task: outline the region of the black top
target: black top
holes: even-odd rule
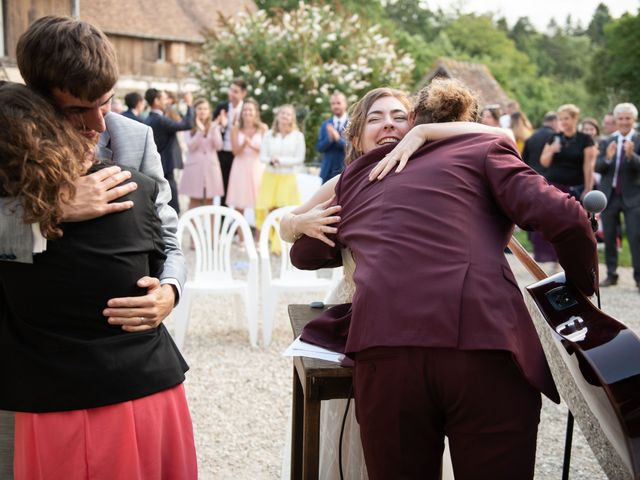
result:
[[[553,138],[555,132],[551,127],[543,126],[534,132],[525,142],[522,157],[523,161],[537,172],[544,175],[546,169],[540,165],[540,160],[541,154],[545,145]]]
[[[35,255],[33,264],[0,261],[0,409],[33,412],[60,411],[95,407],[117,403],[149,395],[182,383],[188,367],[164,326],[147,332],[129,333],[116,326],[109,325],[102,312],[110,298],[145,295],[145,290],[136,286],[137,280],[146,275],[158,276],[165,258],[160,222],[153,203],[159,189],[154,181],[133,170],[131,180],[138,184],[138,189],[122,199],[134,200],[135,208],[88,221],[62,224],[64,235],[57,240],[49,240],[45,253]]]
[[[582,185],[584,182],[583,167],[584,159],[584,149],[594,145],[593,139],[588,135],[581,132],[577,132],[573,137],[567,137],[559,133],[561,142],[561,150],[554,154],[551,164],[545,172],[545,176],[550,182],[569,186]]]

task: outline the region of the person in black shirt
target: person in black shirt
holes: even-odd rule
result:
[[[542,174],[550,183],[559,189],[570,194],[578,200],[582,199],[585,194],[593,189],[594,168],[597,149],[592,138],[588,135],[577,131],[580,109],[572,104],[562,105],[558,110],[559,133],[552,135],[542,149],[539,162]],[[557,257],[551,245],[542,238],[537,232],[533,232],[530,237],[534,247],[534,258],[539,262],[553,262],[555,265],[554,269],[558,269]]]
[[[593,188],[593,176],[597,151],[593,139],[588,135],[577,131],[580,110],[574,104],[562,105],[558,110],[560,133],[549,143],[544,147],[540,159],[541,166],[547,169],[545,175],[549,182],[562,190],[570,193],[578,199],[580,199]]]
[[[73,184],[80,174],[101,170],[108,162],[103,159],[95,160],[93,145],[57,114],[48,102],[23,85],[7,83],[0,86],[0,121],[4,126],[0,133],[0,196],[19,199],[7,208],[21,209],[26,222],[38,223],[47,241],[46,251],[35,255],[32,264],[4,261],[0,266],[0,409],[16,411],[14,471],[16,478],[43,478],[41,472],[61,478],[74,478],[86,470],[113,478],[195,478],[197,473],[192,426],[182,383],[188,367],[163,324],[155,329],[131,333],[104,320],[103,311],[106,301],[114,296],[132,297],[146,294],[136,283],[140,277],[158,275],[166,258],[160,223],[154,204],[159,189],[155,181],[135,171],[130,173],[139,187],[126,197],[136,205],[131,209],[82,222],[62,223],[61,203],[73,196]],[[145,410],[153,413],[153,420],[141,413]]]

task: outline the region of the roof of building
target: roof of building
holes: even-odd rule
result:
[[[441,77],[454,78],[462,82],[478,95],[480,105],[484,106],[492,104],[500,104],[503,108],[509,102],[509,98],[492,74],[487,66],[482,64],[459,61],[444,57],[437,60],[432,68],[425,76],[421,82],[421,85],[427,85],[434,77]]]
[[[208,29],[216,29],[219,25],[219,15],[230,17],[244,11],[254,12],[257,8],[253,0],[236,0],[232,1],[218,0],[91,0],[80,3],[80,18],[100,27],[107,34],[193,43],[200,43],[204,42],[203,32]]]

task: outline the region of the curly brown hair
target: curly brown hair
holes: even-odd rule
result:
[[[82,136],[42,97],[23,85],[3,81],[0,85],[0,123],[3,127],[0,131],[0,196],[18,198],[24,210],[23,219],[25,223],[39,223],[43,235],[48,238],[55,238],[62,235],[62,231],[59,227],[62,217],[61,204],[64,198],[72,198],[75,194],[74,182],[84,170],[83,163],[90,149],[88,140]]]
[[[421,89],[416,96],[414,110],[415,124],[432,123],[440,123],[458,121],[468,121],[472,122],[477,120],[479,113],[478,101],[475,95],[459,80],[443,78],[435,78],[429,85]]]

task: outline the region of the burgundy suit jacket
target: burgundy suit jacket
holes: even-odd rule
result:
[[[297,241],[291,251],[291,260],[298,268],[313,269],[340,264],[340,246],[352,249],[356,263],[354,279],[356,285],[346,351],[352,353],[379,346],[404,346],[507,350],[511,352],[529,382],[554,401],[559,400],[541,345],[519,288],[503,252],[516,225],[541,232],[554,246],[568,279],[587,295],[592,295],[597,284],[597,263],[596,244],[586,213],[579,203],[546,182],[543,178],[521,161],[514,145],[500,137],[486,134],[467,134],[427,144],[418,151],[401,174],[393,174],[381,181],[369,182],[368,173],[393,146],[382,147],[358,159],[346,169],[336,187],[336,203],[342,205],[337,247],[332,248],[315,239],[304,237]]]

